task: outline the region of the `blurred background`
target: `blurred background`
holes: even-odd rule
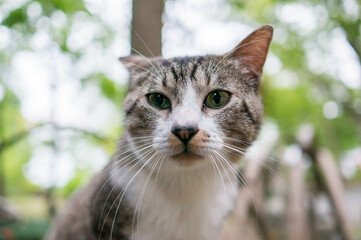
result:
[[[256,0],[252,1],[240,0],[98,0],[0,0],[0,239],[41,239],[52,218],[73,191],[87,183],[90,178],[104,166],[110,157],[122,132],[123,122],[122,101],[126,93],[128,75],[124,67],[117,61],[118,57],[138,52],[148,56],[152,55],[141,40],[142,38],[154,54],[167,57],[228,52],[253,30],[263,24],[272,24],[275,28],[274,37],[264,69],[264,76],[261,89],[265,107],[265,121],[260,137],[243,163],[244,176],[247,183],[241,191],[238,207],[225,226],[221,239],[361,239],[361,0]]]

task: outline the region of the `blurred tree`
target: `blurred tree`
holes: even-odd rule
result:
[[[102,31],[98,33],[92,41],[93,46],[96,45],[104,49],[111,43],[114,36],[113,31],[107,23],[100,20],[99,16],[89,12],[83,0],[33,0],[17,2],[7,0],[1,1],[0,10],[0,27],[1,33],[8,33],[10,40],[0,52],[0,173],[0,195],[12,195],[42,192],[41,188],[30,183],[24,175],[24,166],[30,159],[35,146],[30,147],[27,137],[34,131],[49,124],[49,122],[43,123],[30,122],[24,118],[20,110],[24,97],[14,90],[14,85],[9,83],[9,73],[13,68],[14,57],[19,53],[26,52],[52,54],[49,52],[60,50],[64,57],[69,57],[74,65],[78,64],[85,53],[84,49],[77,49],[70,46],[69,38],[75,26],[86,21],[95,22],[101,27]],[[109,102],[118,108],[124,95],[124,89],[103,73],[96,72],[86,76],[82,79],[77,79],[82,85],[82,90],[92,83],[99,86],[100,91]],[[73,130],[83,136],[90,136],[90,141],[94,138],[97,142],[105,139],[98,134],[74,128]],[[34,40],[35,35],[39,36],[39,32],[43,34],[50,43],[46,46],[40,47],[35,44],[40,39]],[[53,24],[55,18],[65,24]],[[44,142],[44,146],[52,146],[54,143]],[[12,188],[5,188],[11,184]],[[115,134],[120,131],[114,131]]]
[[[163,0],[133,0],[133,14],[131,36],[132,54],[142,54],[151,57],[152,55],[157,56],[161,56],[162,52],[162,40],[161,36],[162,26],[162,16],[163,12],[164,4]]]
[[[280,62],[280,70],[276,73],[265,75],[265,80],[262,86],[266,116],[278,125],[281,136],[280,145],[296,143],[295,136],[300,126],[305,123],[310,123],[315,127],[317,144],[325,146],[340,156],[345,150],[360,146],[361,130],[361,108],[360,87],[350,87],[337,75],[329,73],[328,70],[315,69],[311,61],[313,51],[319,51],[326,61],[332,49],[327,44],[334,34],[340,32],[361,63],[361,13],[360,0],[290,0],[286,1],[266,0],[226,0],[231,4],[232,17],[250,25],[274,24],[276,30],[275,39],[271,48],[272,53],[269,58]],[[109,24],[91,11],[89,5],[93,1],[77,0],[28,0],[22,1],[0,0],[0,33],[9,32],[10,43],[0,50],[0,195],[12,196],[43,193],[44,189],[31,183],[24,175],[25,164],[31,159],[34,147],[27,138],[35,129],[50,123],[33,123],[24,118],[21,108],[23,99],[6,78],[16,54],[23,51],[34,52],[39,51],[33,41],[39,32],[45,32],[50,39],[51,45],[62,53],[62,57],[69,57],[72,66],[82,66],[81,61],[88,49],[100,49],[104,53],[109,46],[114,43],[114,31]],[[133,0],[133,13],[131,37],[132,54],[161,55],[161,45],[162,15],[164,7],[164,0]],[[90,86],[97,86],[102,98],[113,107],[120,112],[121,103],[126,91],[123,85],[118,84],[103,72],[95,71],[78,78],[80,91]],[[308,31],[302,30],[294,23],[281,19],[282,8],[292,6],[300,11],[313,9],[318,17],[316,27]],[[86,138],[96,145],[113,142],[119,135],[121,128],[118,121],[117,126],[110,129],[105,139],[102,134],[75,128],[70,129],[79,135],[67,138],[71,142]],[[101,30],[83,47],[71,47],[71,35],[95,22]],[[76,174],[64,188],[63,194],[67,196],[89,175],[86,168],[77,166]],[[330,119],[325,117],[324,110],[330,104],[338,109],[338,114]],[[281,79],[293,80],[293,86],[280,86]],[[54,20],[64,18],[64,24],[57,24]],[[55,143],[50,141],[41,143],[45,146],[51,146]],[[64,129],[57,125],[59,131]]]
[[[345,151],[359,146],[361,139],[361,129],[359,125],[361,121],[360,96],[361,78],[357,88],[346,85],[339,75],[329,72],[329,63],[324,61],[325,66],[316,69],[311,62],[315,51],[320,52],[325,60],[339,50],[330,48],[329,42],[339,30],[352,48],[360,63],[361,57],[361,12],[360,1],[344,1],[340,0],[326,1],[303,0],[277,1],[262,1],[228,0],[232,7],[233,13],[233,18],[239,19],[252,25],[271,24],[275,25],[275,38],[271,46],[271,51],[280,61],[282,68],[276,74],[270,75],[265,74],[265,81],[262,88],[264,99],[266,115],[278,123],[280,130],[282,142],[288,144],[295,143],[295,135],[300,125],[304,123],[312,123],[316,130],[316,144],[330,148],[338,155]],[[298,9],[299,15],[303,10],[315,15],[313,25],[304,30],[294,19],[298,16],[290,16],[284,20],[286,12],[291,9]],[[327,103],[331,103],[336,108],[337,114],[330,119],[326,118]],[[288,81],[295,80],[294,86],[278,86],[284,79]],[[351,5],[354,11],[349,10]]]

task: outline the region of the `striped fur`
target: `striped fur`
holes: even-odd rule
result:
[[[255,31],[230,52],[223,55],[213,55],[165,59],[136,56],[121,58],[121,62],[129,69],[130,77],[129,90],[124,103],[124,109],[126,114],[125,131],[114,156],[107,166],[86,188],[75,195],[57,219],[48,237],[49,240],[79,239],[94,240],[98,239],[151,240],[217,240],[225,216],[232,208],[237,192],[237,175],[235,171],[236,165],[242,158],[244,152],[256,138],[262,122],[263,110],[261,97],[258,91],[263,66],[274,29],[270,26],[263,26]],[[217,109],[211,108],[204,103],[208,94],[216,90],[225,90],[231,95],[226,105]],[[147,98],[149,93],[159,93],[169,98],[172,107],[165,109],[160,109],[152,106]],[[189,126],[195,126],[197,130],[185,145],[173,131],[174,126]]]

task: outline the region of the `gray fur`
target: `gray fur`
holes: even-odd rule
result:
[[[158,119],[167,119],[172,113],[172,109],[161,111],[149,105],[145,96],[151,92],[160,92],[171,98],[172,106],[180,105],[186,85],[191,85],[199,97],[199,101],[195,102],[202,110],[202,114],[212,117],[223,132],[224,136],[240,140],[231,144],[247,149],[256,138],[262,122],[263,110],[261,97],[258,91],[258,87],[261,81],[261,73],[272,35],[272,26],[263,26],[254,32],[233,50],[229,53],[221,56],[213,55],[165,59],[161,58],[153,59],[136,56],[120,59],[129,69],[130,77],[129,90],[124,103],[124,108],[126,113],[125,134],[119,144],[119,149],[131,143],[127,139],[137,137],[151,136],[156,127]],[[75,194],[61,213],[56,219],[47,238],[49,240],[65,240],[69,239],[84,240],[109,239],[113,223],[117,227],[113,228],[112,239],[117,240],[123,240],[130,239],[134,213],[134,209],[130,205],[126,198],[119,202],[119,196],[122,190],[114,187],[112,181],[108,181],[111,173],[108,169],[112,169],[114,164],[121,165],[119,154],[133,153],[133,148],[129,146],[118,151],[113,159],[101,173],[93,179],[87,187]],[[232,93],[232,103],[216,110],[208,108],[202,103],[209,92],[218,89],[224,89]],[[229,156],[232,161],[239,161],[239,157]],[[119,211],[115,209],[119,203]],[[150,171],[146,167],[143,171]]]

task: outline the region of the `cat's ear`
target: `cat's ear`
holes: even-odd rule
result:
[[[119,61],[129,70],[133,69],[134,68],[138,67],[142,68],[148,65],[150,61],[149,59],[143,56],[137,55],[129,55],[131,56],[121,57],[120,56]]]
[[[272,38],[273,32],[273,27],[270,25],[264,25],[257,29],[249,35],[230,52],[226,54],[228,59],[237,60],[241,63],[249,67],[259,75],[262,73],[262,69],[265,62],[269,47]]]

